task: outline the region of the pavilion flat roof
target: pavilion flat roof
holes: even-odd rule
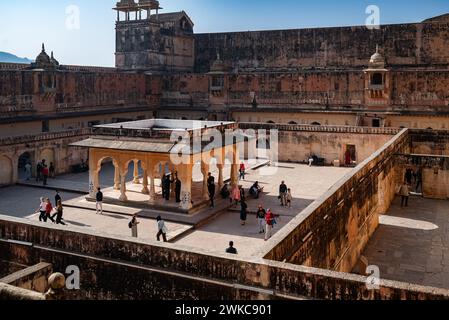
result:
[[[103,149],[122,150],[140,152],[165,153],[169,153],[176,144],[172,142],[165,142],[143,141],[121,140],[114,140],[110,139],[98,138],[93,137],[82,141],[71,144],[70,146],[77,147],[84,147],[98,149]]]
[[[187,120],[158,119],[157,119],[148,119],[144,120],[110,124],[98,125],[94,128],[120,129],[137,130],[169,131],[190,131],[202,129],[206,128],[212,128],[230,125],[234,124],[234,122],[203,121]]]

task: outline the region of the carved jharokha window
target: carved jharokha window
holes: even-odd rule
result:
[[[371,78],[371,85],[380,86],[384,84],[383,81],[383,75],[380,73],[374,73]]]
[[[223,88],[224,84],[224,78],[221,76],[216,76],[212,77],[212,87],[215,88]]]

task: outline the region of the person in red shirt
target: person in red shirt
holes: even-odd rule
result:
[[[239,173],[240,173],[239,179],[241,180],[245,180],[246,170],[245,164],[242,162],[240,165]]]
[[[43,184],[45,186],[47,185],[47,181],[49,176],[49,170],[47,166],[46,165],[42,168]]]
[[[279,217],[279,215],[274,215],[271,209],[267,209],[265,217],[266,227],[265,241],[268,241],[272,236],[272,231],[274,226],[277,222],[276,221],[276,217]]]
[[[51,215],[51,214],[53,210],[52,204],[51,203],[49,199],[47,197],[46,202],[46,218],[50,220],[54,223],[55,222]]]

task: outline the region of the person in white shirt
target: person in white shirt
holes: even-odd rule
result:
[[[26,177],[26,181],[30,181],[32,173],[31,172],[32,167],[30,163],[28,163],[30,162],[26,163],[25,167]]]
[[[41,197],[40,199],[40,203],[38,211],[39,213],[39,221],[42,222],[42,221],[45,222],[47,221],[46,212],[46,208],[47,204],[44,197]]]
[[[164,242],[167,242],[167,236],[168,230],[165,224],[165,222],[162,218],[161,216],[158,216],[156,220],[157,220],[158,231],[157,236],[157,241],[160,241],[160,237],[162,236]]]

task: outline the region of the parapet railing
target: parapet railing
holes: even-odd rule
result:
[[[81,136],[89,136],[92,132],[92,128],[84,128],[82,129],[72,130],[68,131],[58,132],[45,133],[34,135],[27,135],[23,136],[11,137],[0,138],[0,146],[26,143],[30,143],[37,142],[45,140],[52,140],[57,139],[74,137]]]
[[[21,70],[26,68],[30,66],[30,64],[12,63],[0,63],[0,70]]]
[[[344,126],[331,126],[311,125],[289,124],[279,124],[259,123],[239,122],[239,129],[260,129],[269,130],[290,131],[322,132],[339,133],[346,133],[369,134],[374,134],[395,135],[399,133],[402,129],[398,128],[380,128],[366,127]]]
[[[21,301],[34,301],[47,300],[44,294],[21,288],[13,286],[0,282],[0,300]]]
[[[86,72],[106,73],[114,73],[118,71],[118,69],[117,68],[109,67],[105,67],[85,66],[65,65],[62,65],[63,70],[71,71]]]

